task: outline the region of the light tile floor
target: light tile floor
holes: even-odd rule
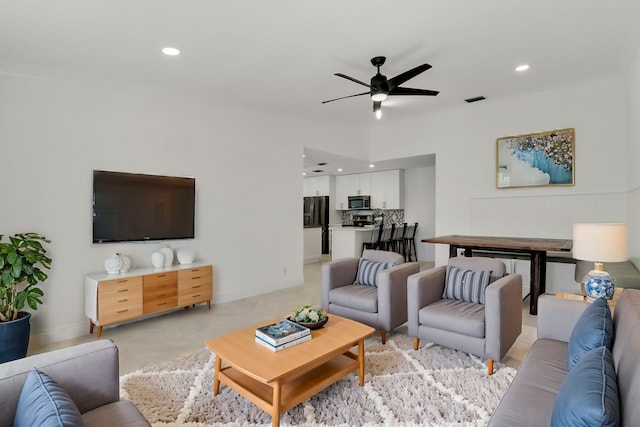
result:
[[[122,374],[134,371],[144,366],[173,359],[179,356],[202,348],[205,340],[287,313],[297,306],[303,304],[320,304],[320,263],[304,265],[304,284],[292,288],[230,302],[213,305],[209,311],[205,303],[186,310],[179,310],[159,316],[103,329],[102,337],[113,340],[118,346],[120,353],[120,370]],[[503,362],[515,368],[519,366],[536,337],[535,316],[528,315],[528,299],[523,304],[523,330],[518,340],[507,354]],[[97,339],[95,334],[88,334],[81,337],[36,348],[30,348],[29,354],[39,353]],[[421,262],[421,270],[432,267],[433,263]]]

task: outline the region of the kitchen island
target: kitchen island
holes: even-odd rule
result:
[[[353,257],[360,257],[363,249],[363,243],[371,241],[371,238],[374,226],[355,227],[353,226],[343,226],[341,227],[331,227],[331,256],[332,260]]]

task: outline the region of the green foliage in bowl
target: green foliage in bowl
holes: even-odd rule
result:
[[[295,309],[291,314],[289,318],[293,321],[300,323],[314,323],[322,321],[328,318],[327,317],[322,308],[309,305],[304,305]]]

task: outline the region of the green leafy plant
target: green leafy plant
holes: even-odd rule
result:
[[[9,242],[2,242],[4,236],[0,234],[0,322],[16,320],[19,312],[27,305],[33,310],[37,310],[38,304],[42,304],[41,298],[45,293],[37,286],[39,282],[45,281],[48,276],[41,268],[49,269],[52,261],[46,254],[47,250],[42,244],[51,242],[45,237],[33,232],[29,233],[19,233],[9,237]]]
[[[296,322],[313,323],[321,321],[326,319],[327,317],[322,308],[309,305],[304,305],[299,307],[291,314],[290,319]]]

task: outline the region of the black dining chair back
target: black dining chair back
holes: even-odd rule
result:
[[[407,229],[407,234],[404,240],[406,249],[406,254],[405,258],[409,261],[411,261],[413,256],[417,262],[417,257],[415,239],[416,233],[418,226],[418,222],[413,223],[415,224],[410,225],[408,231]]]

